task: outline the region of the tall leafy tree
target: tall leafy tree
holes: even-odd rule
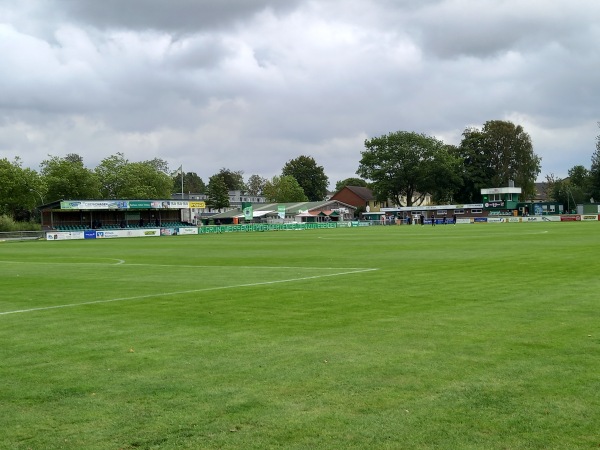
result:
[[[121,197],[121,193],[125,191],[127,182],[125,178],[125,172],[128,161],[125,157],[124,154],[119,152],[102,160],[100,164],[95,168],[95,172],[98,177],[100,183],[101,197],[105,199],[117,199]]]
[[[94,169],[99,179],[102,198],[112,199],[159,198],[170,198],[173,182],[168,173],[168,165],[163,160],[155,159],[147,161],[130,163],[121,152],[106,158]]]
[[[282,172],[282,176],[290,176],[294,177],[302,188],[309,201],[317,201],[322,200],[327,196],[328,179],[322,166],[318,166],[315,160],[311,157],[303,155],[289,161],[284,166]]]
[[[68,153],[64,158],[65,160],[69,162],[83,165],[83,159],[80,155],[73,153]]]
[[[18,157],[12,162],[5,158],[0,159],[0,215],[5,214],[17,220],[29,220],[31,217],[31,213],[35,207],[45,202],[44,195],[44,186],[37,172],[31,169],[22,167],[21,161]]]
[[[545,176],[545,185],[544,192],[549,200],[559,202],[563,202],[560,198],[559,194],[563,180],[556,177],[554,173],[550,173]]]
[[[246,190],[249,195],[257,196],[263,193],[264,188],[267,181],[266,179],[258,175],[255,174],[250,176],[246,185]]]
[[[413,203],[420,204],[427,193],[436,194],[440,196],[449,196],[460,182],[458,174],[458,159],[449,154],[447,147],[444,143],[436,138],[413,132],[399,131],[365,141],[365,146],[357,173],[361,177],[372,181],[371,186],[375,196],[380,201],[392,200],[398,205],[412,206]]]
[[[193,172],[188,172],[183,174],[183,193],[206,193],[206,186],[203,180],[197,173]],[[173,186],[172,193],[181,193],[181,174],[177,173],[173,176]]]
[[[572,200],[577,204],[588,202],[591,196],[591,172],[582,165],[577,165],[568,170],[568,179],[566,180]]]
[[[207,196],[207,206],[213,209],[220,211],[222,209],[230,206],[229,197],[229,191],[228,187],[222,177],[218,174],[217,174],[210,177],[206,192]]]
[[[66,199],[91,199],[100,197],[100,183],[95,172],[85,167],[83,163],[83,159],[78,155],[74,154],[70,154],[64,157],[51,156],[40,164],[40,172],[43,182],[46,187],[46,201],[52,201]]]
[[[129,163],[126,167],[125,174],[126,178],[129,182],[125,189],[121,193],[120,198],[133,199],[137,198],[148,199],[153,199],[170,198],[172,182],[171,178],[167,172],[168,169],[166,163],[157,165],[157,160],[146,161]]]
[[[464,181],[464,186],[472,190],[466,193],[471,197],[481,195],[476,191],[484,187],[498,187],[507,186],[510,180],[514,181],[517,186],[522,188],[522,198],[529,198],[535,194],[535,181],[541,170],[541,158],[534,153],[530,136],[524,131],[523,127],[508,121],[493,120],[485,123],[481,129],[471,128],[465,130],[458,152],[465,162]]]
[[[343,180],[341,180],[337,182],[335,187],[335,191],[338,192],[345,187],[348,186],[369,187],[367,181],[360,178],[352,177]]]
[[[280,203],[285,202],[294,202],[309,201],[298,181],[292,176],[283,176],[275,176],[270,180],[266,182],[263,192],[267,200],[267,201]]]
[[[245,185],[243,177],[243,171],[232,171],[226,168],[222,168],[217,175],[221,177],[230,191],[238,190],[242,191],[245,190]]]
[[[546,176],[547,184],[547,195],[552,200],[561,203],[566,211],[570,211],[574,208],[576,204],[586,201],[580,188],[572,184],[569,178],[561,179],[553,179],[553,174]]]
[[[475,128],[469,128],[463,132],[463,138],[460,146],[449,149],[451,153],[460,159],[460,166],[459,170],[462,182],[457,191],[455,197],[457,202],[464,203],[477,203],[481,201],[481,189],[492,187],[491,179],[494,177],[494,170],[490,163],[487,151],[485,147],[485,139],[482,131]]]

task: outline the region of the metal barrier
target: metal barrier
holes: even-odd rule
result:
[[[46,232],[44,231],[13,231],[9,232],[0,232],[0,241],[7,240],[27,240],[44,239]]]

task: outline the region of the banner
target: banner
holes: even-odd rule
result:
[[[570,215],[564,216],[566,215],[561,215],[560,218],[561,221],[580,221],[581,219],[582,218],[578,215]]]
[[[187,209],[191,207],[189,201],[153,200],[133,200],[129,201],[123,200],[109,200],[107,201],[60,201],[60,208],[63,210],[88,210],[143,209]],[[205,202],[193,202],[196,208],[205,208]]]
[[[286,206],[284,205],[278,205],[278,216],[279,218],[283,219],[285,218]]]
[[[100,230],[96,231],[96,238],[99,239],[115,238],[136,237],[144,237],[159,236],[159,229],[124,229],[122,230]]]
[[[243,202],[242,205],[243,212],[244,216],[245,221],[251,221],[253,218],[253,208],[252,203],[247,202]]]
[[[196,227],[182,227],[178,228],[178,234],[181,235],[197,235],[198,233],[198,228]]]
[[[64,210],[99,210],[122,209],[128,209],[128,201],[114,201],[60,201],[60,208]]]
[[[150,209],[153,207],[151,201],[129,201],[129,207],[132,209]]]
[[[55,241],[60,240],[75,240],[84,239],[84,232],[82,231],[70,232],[52,231],[46,233],[46,240],[51,240]]]

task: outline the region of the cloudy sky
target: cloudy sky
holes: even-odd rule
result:
[[[80,154],[91,169],[106,157],[121,151],[132,162],[162,157],[174,169],[197,172],[205,181],[222,168],[269,177],[278,175],[286,162],[301,155],[312,156],[324,169],[331,183],[355,175],[366,139],[400,130],[421,132],[458,145],[463,129],[495,119],[509,120],[525,127],[542,162],[541,181],[549,172],[561,177],[576,164],[589,168],[600,121],[600,1],[594,0],[20,0],[0,0],[0,158],[21,158],[24,166],[36,169],[48,155]]]

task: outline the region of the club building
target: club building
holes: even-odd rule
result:
[[[523,189],[511,185],[507,187],[481,189],[482,203],[472,204],[432,205],[426,205],[403,207],[382,208],[378,216],[383,222],[394,221],[398,223],[420,223],[421,219],[425,223],[430,223],[433,219],[437,223],[453,223],[455,219],[457,223],[488,222],[496,219],[526,217],[532,215],[541,216],[565,214],[564,206],[555,202],[520,202],[519,198]]]

